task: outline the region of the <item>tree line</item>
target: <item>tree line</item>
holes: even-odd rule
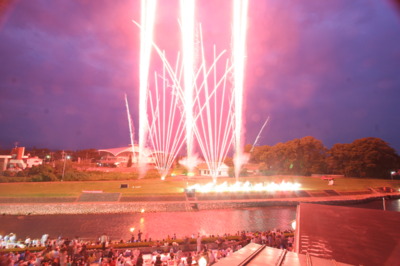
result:
[[[86,149],[73,151],[71,150],[52,150],[45,148],[38,148],[35,147],[31,148],[25,148],[25,155],[29,155],[31,157],[37,157],[42,159],[46,162],[50,162],[62,160],[66,155],[72,161],[77,161],[79,160],[83,162],[89,162],[87,163],[98,161],[101,157],[99,151],[95,149]],[[0,155],[9,155],[11,152],[11,150],[7,149],[0,150]]]
[[[309,136],[270,146],[269,145],[259,146],[253,146],[249,144],[245,146],[245,152],[250,153],[249,163],[258,164],[262,174],[267,175],[283,174],[308,176],[312,174],[332,174],[343,175],[347,177],[380,178],[391,178],[391,172],[400,169],[400,157],[392,147],[386,142],[379,138],[368,137],[356,140],[348,144],[335,144],[331,149],[327,149],[319,139]],[[68,155],[69,159],[68,162],[79,161],[82,163],[94,163],[100,159],[100,153],[95,149],[89,149],[73,151],[52,150],[34,147],[26,149],[25,154],[29,154],[44,159],[45,164],[50,164],[55,168],[56,163]],[[49,165],[43,167],[48,176],[57,175],[57,169],[50,169]],[[233,166],[233,162],[232,158],[227,158],[225,162],[228,166]],[[0,150],[0,154],[10,154],[10,150]],[[37,171],[37,169],[32,169],[28,171]],[[242,173],[246,173],[245,169],[242,169]]]
[[[272,146],[267,145],[263,146],[252,147],[252,145],[246,145],[245,150],[250,153],[250,157],[249,162],[259,164],[262,171],[266,174],[284,174],[303,175],[307,176],[313,174],[334,174],[343,175],[347,177],[380,178],[390,178],[391,172],[400,168],[400,157],[392,147],[380,138],[369,137],[356,140],[348,144],[335,144],[331,149],[327,149],[319,139],[309,136],[298,139],[294,139],[284,143],[279,143]]]

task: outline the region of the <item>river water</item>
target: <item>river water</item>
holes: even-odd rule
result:
[[[110,236],[113,241],[122,239],[125,241],[130,239],[130,229],[135,228],[135,236],[139,230],[143,232],[142,239],[162,239],[175,234],[178,238],[199,233],[208,235],[213,234],[235,233],[242,230],[251,231],[262,231],[276,229],[291,229],[291,223],[296,217],[296,207],[283,207],[265,207],[234,209],[214,210],[205,210],[193,212],[162,212],[154,213],[110,214],[64,215],[50,215],[20,216],[4,215],[0,216],[0,236],[14,232],[21,240],[28,236],[32,238],[39,238],[46,233],[53,237],[61,236],[71,238],[77,236],[81,238],[94,240],[104,233]],[[348,205],[354,207],[374,209],[383,209],[383,201],[373,201],[367,203]],[[400,199],[395,200],[386,200],[386,211],[400,211]]]

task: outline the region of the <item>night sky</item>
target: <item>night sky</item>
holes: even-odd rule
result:
[[[270,145],[312,135],[329,148],[335,143],[350,143],[359,138],[378,136],[400,153],[400,14],[391,1],[387,0],[267,0],[259,1],[251,0],[249,8],[248,51],[245,79],[245,108],[246,130],[245,143],[253,143],[265,119],[269,116],[270,120],[256,145]],[[11,148],[17,141],[20,146],[70,150],[127,146],[130,142],[124,97],[127,93],[135,128],[138,124],[139,29],[131,20],[140,21],[140,0],[98,0],[94,1],[46,0],[13,1],[7,0],[0,7],[0,149]],[[229,39],[230,1],[198,0],[199,14],[207,43],[223,44],[222,38]],[[156,28],[157,43],[168,50],[176,46],[179,29],[176,8],[178,1],[159,1],[164,6],[159,6]],[[229,43],[222,49],[230,49]]]

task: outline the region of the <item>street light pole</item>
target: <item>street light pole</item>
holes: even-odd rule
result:
[[[66,160],[69,159],[69,155],[65,156],[64,155],[64,151],[63,153],[64,161],[62,175],[61,181],[65,180],[64,179],[66,164]]]
[[[63,181],[65,172],[66,163],[66,159],[64,156],[64,161],[62,175],[61,181]]]

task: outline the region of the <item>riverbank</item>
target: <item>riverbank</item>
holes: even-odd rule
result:
[[[400,193],[396,192],[385,193],[383,192],[376,192],[369,194],[365,194],[345,195],[317,197],[319,196],[307,197],[285,198],[269,198],[247,199],[192,200],[178,201],[162,201],[150,202],[146,201],[126,202],[117,201],[113,202],[59,202],[43,203],[39,202],[31,203],[0,203],[0,214],[5,215],[42,215],[65,214],[98,214],[154,212],[182,212],[204,210],[226,209],[256,207],[277,206],[296,206],[301,202],[309,203],[332,204],[339,204],[343,205],[348,204],[361,203],[384,198],[400,198]]]

